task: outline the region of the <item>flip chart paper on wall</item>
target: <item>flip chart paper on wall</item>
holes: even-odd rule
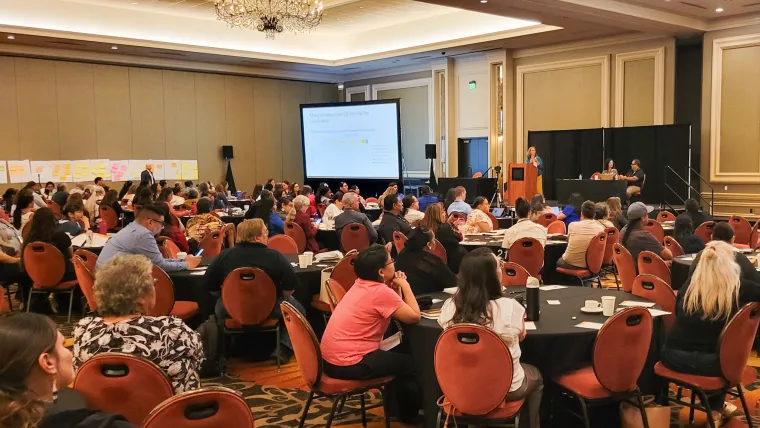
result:
[[[153,165],[153,173],[154,179],[157,183],[160,179],[161,180],[165,179],[164,166],[165,161],[161,160],[149,160],[145,162],[148,165]]]
[[[7,174],[8,170],[7,169],[7,165],[6,161],[0,161],[0,184],[7,184],[8,182],[8,178]]]
[[[20,161],[8,161],[8,169],[10,181],[12,183],[25,183],[31,180],[30,164],[29,160],[22,160]]]
[[[182,175],[181,164],[179,160],[164,160],[164,178],[162,179],[169,180],[178,180],[182,179]]]
[[[76,160],[72,162],[73,164],[73,171],[74,181],[78,182],[91,181],[90,164],[90,160]]]
[[[109,160],[109,172],[112,181],[125,181],[129,180],[128,174],[129,172],[129,160]]]
[[[138,185],[141,178],[141,171],[145,170],[146,160],[129,160],[129,180],[135,181]]]
[[[108,159],[91,159],[90,162],[90,171],[91,175],[90,179],[93,180],[98,177],[101,177],[106,180],[111,180],[110,165]]]
[[[198,180],[198,169],[197,160],[181,160],[182,170],[182,180]]]
[[[49,181],[55,181],[52,173],[52,161],[30,161],[30,168],[33,179],[45,183]]]
[[[73,182],[73,169],[72,162],[67,160],[62,161],[51,161],[53,181],[57,183],[62,182]]]

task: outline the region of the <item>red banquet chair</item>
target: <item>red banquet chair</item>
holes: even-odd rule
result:
[[[760,303],[754,302],[746,305],[724,326],[719,339],[717,349],[722,375],[713,377],[680,373],[666,367],[660,361],[654,365],[655,373],[670,383],[692,390],[692,397],[698,396],[701,404],[700,410],[704,410],[710,427],[715,428],[715,422],[712,418],[711,410],[708,400],[708,395],[728,392],[734,387],[741,401],[749,428],[753,427],[752,415],[745,399],[742,386],[742,378],[747,377],[747,372],[754,372],[753,367],[746,367],[760,321]],[[690,424],[693,420],[693,414],[696,407],[693,397],[691,403],[683,401],[678,398],[669,401],[691,408],[690,417]]]
[[[254,428],[254,419],[250,408],[244,399],[235,391],[226,387],[213,386],[185,392],[172,397],[164,401],[151,411],[141,428],[160,428],[171,427],[194,428],[227,427],[246,428]]]
[[[232,248],[235,246],[236,236],[236,226],[232,223],[226,223],[221,229],[221,233],[224,240],[224,244],[226,248]]]
[[[97,311],[97,302],[94,295],[94,287],[95,277],[93,271],[89,269],[85,261],[80,256],[76,255],[72,259],[74,266],[77,280],[81,290],[86,299],[87,305],[93,312]],[[85,312],[84,307],[82,312]]]
[[[667,222],[675,221],[676,220],[676,216],[672,213],[668,211],[660,211],[657,215],[656,221],[660,223]]]
[[[501,285],[505,287],[512,286],[523,286],[527,285],[527,281],[531,274],[523,267],[516,263],[508,262],[502,264],[501,268],[502,270],[502,278]]]
[[[157,405],[174,395],[171,383],[163,370],[151,362],[132,355],[116,353],[104,353],[96,355],[88,360],[77,370],[73,385],[73,389],[79,392],[85,399],[89,408],[97,409],[107,413],[123,415],[130,423],[139,426]]]
[[[402,233],[398,231],[394,231],[393,234],[393,243],[397,253],[399,253],[405,248],[405,244],[407,240],[407,236]]]
[[[496,217],[490,212],[489,212],[487,213],[486,213],[489,218],[492,225],[492,230],[499,230],[499,223]]]
[[[385,387],[393,378],[389,377],[361,380],[341,380],[328,377],[323,370],[323,360],[318,339],[305,317],[288,302],[281,302],[281,309],[284,322],[291,339],[300,372],[310,391],[299,424],[299,428],[304,426],[313,398],[326,397],[331,403],[331,409],[324,424],[325,428],[329,428],[334,420],[339,403],[348,397],[359,395],[361,406],[362,421],[366,422],[366,411],[384,405],[366,406],[365,399],[365,393],[372,389],[380,390],[384,403]],[[386,427],[389,426],[388,412],[385,412]]]
[[[604,256],[607,236],[605,230],[596,235],[590,242],[586,252],[586,258],[587,268],[583,269],[570,269],[559,267],[556,268],[557,272],[567,275],[575,277],[581,282],[581,286],[584,286],[585,282],[596,280],[599,288],[602,288],[600,276],[601,269]]]
[[[552,212],[550,213],[542,214],[537,218],[536,223],[537,223],[547,228],[553,223],[557,220],[557,216]]]
[[[665,235],[664,229],[660,223],[656,221],[651,219],[647,219],[647,220],[643,226],[643,228],[651,233],[659,243],[663,243]]]
[[[175,301],[175,291],[173,282],[167,273],[158,266],[154,265],[152,271],[156,295],[156,304],[147,316],[174,316],[186,321],[194,316],[200,311],[197,303],[192,301]]]
[[[635,278],[632,290],[632,294],[647,299],[656,303],[665,311],[671,314],[663,316],[667,332],[670,328],[675,320],[676,301],[676,295],[670,286],[663,280],[653,275],[645,274],[640,274]]]
[[[346,252],[353,250],[361,251],[369,247],[370,243],[369,232],[364,224],[354,223],[345,226],[341,231],[340,242],[342,249]]]
[[[98,256],[90,251],[81,248],[74,251],[74,256],[78,256],[82,259],[89,270],[94,274],[96,267]]]
[[[445,248],[437,239],[433,240],[434,245],[432,249],[428,250],[430,252],[434,254],[440,258],[443,262],[445,264],[447,264],[447,252]]]
[[[277,235],[268,239],[267,246],[271,249],[275,250],[284,255],[293,254],[298,254],[298,247],[296,243],[290,236],[284,235]]]
[[[347,291],[351,288],[358,277],[357,276],[354,270],[354,263],[355,259],[358,255],[358,251],[353,250],[346,253],[344,257],[339,261],[333,269],[330,275],[330,279],[333,279],[339,282],[345,289]]]
[[[118,231],[119,219],[117,214],[115,210],[110,206],[104,205],[100,205],[98,210],[101,221],[105,222],[108,231]]]
[[[669,249],[674,257],[681,256],[685,254],[683,248],[677,240],[670,236],[666,236],[663,243],[665,248]]]
[[[307,241],[305,233],[301,226],[293,222],[285,222],[285,235],[289,236],[296,242],[298,249],[298,254],[303,253],[306,249]]]
[[[637,269],[632,256],[628,250],[620,244],[618,243],[613,245],[613,258],[623,291],[631,293],[634,280],[637,274]]]
[[[605,232],[607,235],[607,241],[605,245],[604,255],[602,265],[607,273],[612,272],[615,280],[616,286],[619,290],[618,280],[614,262],[614,245],[618,243],[620,235],[620,233],[618,229],[614,227],[605,228]]]
[[[549,225],[547,229],[547,233],[550,234],[560,234],[564,235],[567,233],[566,228],[564,221],[560,220],[556,220],[549,224]]]
[[[512,244],[507,253],[507,261],[522,266],[532,276],[541,279],[540,273],[544,263],[544,248],[539,241],[534,238],[525,237],[517,240]]]
[[[734,233],[734,243],[749,246],[750,244],[750,240],[753,228],[750,224],[744,217],[735,215],[729,218],[728,222],[729,226],[733,229]]]
[[[329,299],[329,308],[331,314],[343,298],[345,296],[346,292],[345,288],[337,281],[333,279],[328,280],[327,292]]]
[[[712,235],[715,224],[716,223],[712,221],[708,221],[698,225],[694,233],[697,236],[702,239],[705,244],[709,243],[712,239]]]
[[[180,252],[180,248],[177,245],[171,238],[167,237],[161,237],[160,235],[157,239],[161,253],[166,258],[173,259],[177,259]]]
[[[55,246],[42,242],[33,242],[26,245],[23,252],[24,268],[33,282],[33,286],[30,290],[25,311],[30,312],[32,294],[69,294],[68,322],[70,323],[73,303],[74,292],[78,284],[76,279],[63,281],[66,271],[66,266],[64,256]],[[27,225],[31,224],[31,220]]]
[[[760,236],[760,231],[759,233],[758,228],[760,225],[760,221],[756,221],[752,228],[750,236],[750,242],[749,246],[753,249],[757,247]]]
[[[646,274],[655,276],[661,279],[669,286],[671,286],[671,274],[670,269],[663,259],[658,255],[650,251],[643,251],[639,254],[638,261],[638,274]]]
[[[452,418],[456,424],[479,425],[487,425],[502,424],[516,419],[525,400],[505,401],[512,383],[513,367],[513,359],[506,344],[494,331],[479,325],[464,323],[454,325],[446,329],[440,336],[436,344],[434,356],[434,366],[437,379],[444,396],[439,400],[439,410],[437,426],[441,426],[441,420]]]
[[[597,334],[592,357],[592,365],[579,370],[558,376],[554,381],[564,392],[576,397],[580,403],[583,421],[586,428],[590,428],[590,421],[588,416],[587,407],[636,397],[645,428],[649,427],[641,393],[636,383],[646,362],[653,330],[653,321],[651,315],[646,308],[635,307],[625,309],[615,314],[607,320]]]
[[[204,250],[203,257],[216,257],[221,252],[224,242],[225,237],[221,230],[217,230],[219,231],[214,231],[206,235],[201,241],[198,248]]]
[[[373,203],[377,204],[378,203],[378,199],[374,197],[370,197],[365,200],[365,202],[369,204],[369,203]]]

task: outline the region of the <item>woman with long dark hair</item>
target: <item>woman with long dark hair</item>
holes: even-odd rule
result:
[[[570,224],[581,220],[581,207],[584,201],[583,197],[578,193],[574,193],[570,195],[569,203],[558,216],[558,220],[563,220],[567,228]]]
[[[419,226],[424,227],[431,231],[446,250],[447,256],[447,265],[452,272],[458,273],[460,264],[462,259],[467,252],[465,248],[460,243],[464,237],[457,231],[455,226],[447,222],[447,218],[446,213],[440,203],[435,203],[429,205],[425,211],[425,215]]]
[[[259,184],[256,184],[250,197],[250,199],[254,202],[258,200],[261,193],[263,189],[263,185]]]
[[[694,234],[694,228],[691,219],[686,216],[678,216],[675,221],[673,237],[681,246],[685,254],[695,254],[701,251],[705,248],[705,244],[703,240]]]
[[[35,211],[34,196],[32,190],[26,187],[17,193],[15,203],[15,208],[13,211],[13,225],[17,230],[21,231],[28,221],[29,222],[33,216]]]
[[[539,412],[543,387],[542,376],[536,367],[520,362],[521,352],[519,342],[525,338],[527,333],[523,319],[525,312],[524,307],[512,298],[505,297],[501,284],[502,273],[499,264],[501,263],[492,251],[486,248],[479,248],[464,256],[460,268],[458,290],[455,295],[444,303],[438,321],[443,328],[462,323],[472,323],[484,326],[498,334],[508,347],[513,360],[513,375],[512,384],[506,398],[507,402],[526,398],[529,413],[528,424],[521,419],[521,426],[536,428],[540,427]]]
[[[106,193],[104,197],[99,204],[102,206],[108,206],[112,208],[116,213],[117,217],[119,217],[123,214],[123,210],[121,206],[120,200],[118,196],[118,192],[114,189],[109,189]]]
[[[18,192],[15,188],[8,188],[2,196],[2,203],[6,214],[10,216],[11,215],[15,197]]]
[[[613,159],[609,158],[605,160],[605,170],[604,168],[603,174],[605,174],[611,176],[613,180],[616,180],[618,175],[618,170],[617,172],[616,166]]]
[[[442,291],[446,288],[455,287],[457,283],[457,277],[439,257],[431,252],[436,244],[434,240],[436,236],[429,229],[419,226],[410,232],[404,248],[398,255],[395,262],[398,270],[402,271],[407,275],[407,279],[415,295]]]
[[[21,262],[24,263],[23,252],[27,245],[36,242],[42,242],[50,244],[56,247],[62,254],[65,264],[65,274],[63,280],[66,281],[76,279],[73,266],[71,259],[73,256],[71,240],[66,233],[58,229],[58,221],[50,209],[46,208],[41,208],[37,210],[32,218],[28,235],[24,239],[24,245],[22,249],[22,257]]]
[[[133,184],[132,181],[127,181],[125,182],[124,182],[118,194],[118,200],[120,201],[124,199],[124,197],[128,192],[130,188]]]

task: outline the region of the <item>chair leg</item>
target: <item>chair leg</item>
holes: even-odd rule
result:
[[[598,274],[596,278],[598,286],[601,290],[602,289],[602,285],[601,280],[599,275]]]
[[[613,265],[613,269],[612,270],[615,281],[616,286],[618,292],[620,289],[620,288],[617,275],[617,269],[616,265]]]
[[[708,399],[706,394],[701,390],[694,390],[698,395],[699,393],[699,398],[705,410],[707,420],[709,424],[710,428],[716,428],[715,423],[712,416],[712,410],[710,407]]]
[[[752,417],[749,410],[746,400],[743,393],[741,385],[737,385],[737,391],[740,398],[747,422],[750,428],[753,428]]]
[[[330,412],[328,415],[326,422],[325,428],[330,428],[334,417],[336,412],[337,406],[340,400],[338,399],[334,399],[336,400],[333,400]]]
[[[69,292],[70,296],[69,302],[68,317],[68,323],[71,323],[72,310],[73,306],[74,289],[72,288],[73,289]]]
[[[227,335],[224,331],[224,328],[220,326],[219,337],[218,353],[219,357],[219,364],[222,377],[227,377]]]
[[[29,295],[27,300],[26,311],[27,313],[30,312],[31,303],[33,291],[33,289],[30,289],[29,291]]]
[[[385,428],[391,428],[388,410],[388,405],[385,392],[386,392],[385,387],[384,387],[380,389],[383,402],[384,418],[385,424]],[[441,414],[439,410],[439,412],[439,422]]]
[[[636,394],[640,410],[644,428],[649,428],[648,418],[647,417],[642,396],[640,390],[637,388]]]
[[[348,394],[342,397],[338,406],[337,413],[339,416],[343,411],[343,409],[346,401],[350,398]]]
[[[11,296],[10,287],[9,287],[5,289],[6,295],[9,305],[9,311],[12,312],[13,312],[13,304]],[[20,289],[20,286],[17,288]]]
[[[367,428],[366,408],[365,401],[365,395],[363,392],[360,397],[361,408],[362,416],[362,426],[363,428]]]
[[[696,392],[691,390],[690,414],[689,412],[689,423],[693,423],[694,419],[695,406],[696,400]]]
[[[580,403],[581,407],[584,424],[585,428],[590,428],[590,422],[585,401],[579,396],[578,395],[578,399]]]
[[[310,391],[310,392],[308,397],[298,426],[299,428],[303,428],[310,406],[314,396],[314,390]]]
[[[442,409],[439,409],[437,416],[435,428],[440,428],[441,424],[442,414]]]
[[[582,288],[583,287],[585,286],[584,280],[582,278],[578,277],[579,280]]]
[[[276,357],[277,371],[280,372],[281,370],[280,353],[281,349],[280,338],[280,331],[279,326],[276,330],[276,341],[277,339],[276,348]]]

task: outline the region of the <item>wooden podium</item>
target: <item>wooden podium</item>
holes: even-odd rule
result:
[[[509,206],[514,206],[517,198],[521,197],[529,201],[537,192],[537,181],[538,171],[534,164],[508,164],[507,184],[508,200],[506,201]]]

